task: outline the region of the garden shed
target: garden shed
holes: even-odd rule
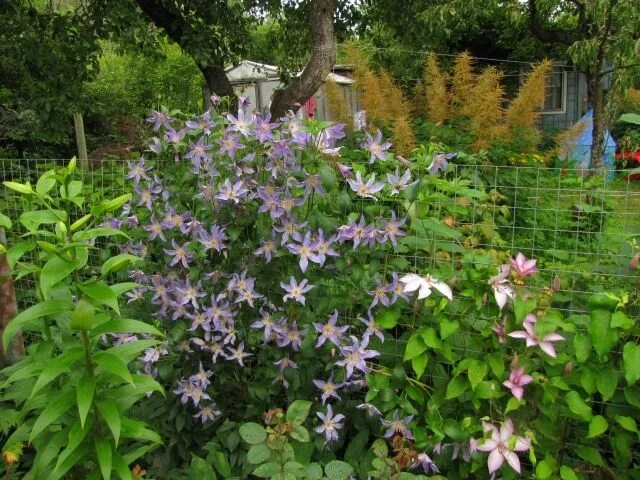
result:
[[[263,112],[268,111],[273,93],[282,83],[279,76],[278,67],[248,60],[244,60],[238,64],[227,68],[226,73],[237,94],[248,98],[256,110]],[[324,84],[303,106],[302,111],[304,116],[322,120],[331,120]],[[334,82],[340,86],[345,96],[346,104],[350,115],[354,114],[358,109],[357,93],[353,85],[355,81],[347,76],[332,72],[328,76],[326,81]]]

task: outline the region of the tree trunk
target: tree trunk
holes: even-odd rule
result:
[[[210,65],[200,69],[206,82],[208,97],[214,94],[223,97],[223,96],[234,97],[235,93],[223,67],[216,65]]]
[[[282,116],[290,109],[297,110],[300,104],[304,102],[318,90],[335,64],[336,58],[336,47],[334,35],[334,25],[333,18],[336,6],[336,0],[313,0],[309,20],[310,35],[313,45],[312,55],[301,75],[295,78],[289,86],[283,89],[276,90],[273,96],[270,109],[272,116],[278,118]]]
[[[605,110],[606,100],[606,96],[602,76],[598,74],[587,73],[587,89],[588,103],[592,109],[593,117],[592,143],[591,148],[589,169],[594,173],[600,172],[605,168],[604,157],[606,142],[605,134],[607,127],[607,115]]]
[[[24,353],[24,342],[21,334],[19,333],[15,336],[7,351],[5,352],[2,345],[2,339],[3,333],[6,327],[17,312],[17,307],[13,282],[6,255],[0,254],[0,368],[16,362]],[[5,232],[0,227],[0,244],[6,245]]]

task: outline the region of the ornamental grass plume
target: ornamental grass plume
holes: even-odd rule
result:
[[[484,69],[482,73],[477,77],[477,82],[471,93],[465,106],[466,112],[470,119],[469,130],[475,139],[473,147],[477,151],[488,148],[499,138],[503,138],[506,133],[506,128],[503,122],[503,114],[504,88],[501,83],[503,72],[492,66]]]
[[[466,104],[472,93],[475,87],[476,79],[473,69],[473,57],[466,51],[458,55],[455,62],[451,79],[451,94],[450,96],[451,104],[459,109],[464,110],[462,107]]]
[[[383,92],[381,78],[369,67],[368,62],[361,48],[354,44],[350,44],[345,47],[348,60],[353,66],[354,77],[359,93],[362,107],[367,113],[368,118],[374,122],[384,122],[385,118],[386,104]]]
[[[587,127],[588,126],[588,122],[584,120],[580,120],[567,129],[558,134],[555,139],[554,155],[561,159],[567,159],[573,149],[577,144],[579,139]]]
[[[430,120],[435,123],[442,123],[450,117],[450,108],[449,93],[447,89],[447,76],[441,70],[438,63],[437,56],[433,53],[428,53],[423,73],[424,94],[427,114]]]
[[[346,125],[351,127],[351,121],[347,105],[345,93],[340,85],[333,81],[329,80],[325,82],[325,89],[328,107],[329,112],[332,120]]]
[[[385,108],[383,113],[384,121],[389,122],[410,112],[410,107],[409,102],[406,100],[402,91],[395,83],[391,75],[388,71],[383,69],[379,72],[378,76],[380,80],[380,84],[384,101]]]
[[[404,114],[395,119],[393,130],[393,142],[396,154],[403,156],[408,156],[416,146],[416,142],[415,135],[412,128],[408,114]]]
[[[547,77],[551,71],[553,65],[549,60],[545,60],[535,66],[527,76],[525,81],[520,88],[517,95],[509,104],[505,112],[505,119],[509,129],[509,134],[511,138],[517,138],[520,143],[524,143],[530,148],[535,148],[539,138],[539,133],[536,127],[545,98],[546,92]]]

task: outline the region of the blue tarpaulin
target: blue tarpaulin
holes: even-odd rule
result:
[[[586,125],[578,139],[568,142],[565,146],[564,150],[569,152],[568,158],[571,162],[575,162],[575,168],[579,170],[588,170],[590,167],[590,158],[592,146],[593,122],[593,112],[590,108],[578,122],[585,122]],[[608,130],[605,133],[605,138],[606,144],[604,149],[603,162],[612,175],[615,163],[615,159],[616,143]]]

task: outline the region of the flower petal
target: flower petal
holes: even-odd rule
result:
[[[498,449],[494,449],[489,455],[487,462],[488,469],[490,474],[491,474],[497,470],[501,467],[504,461],[504,457],[503,456]]]

